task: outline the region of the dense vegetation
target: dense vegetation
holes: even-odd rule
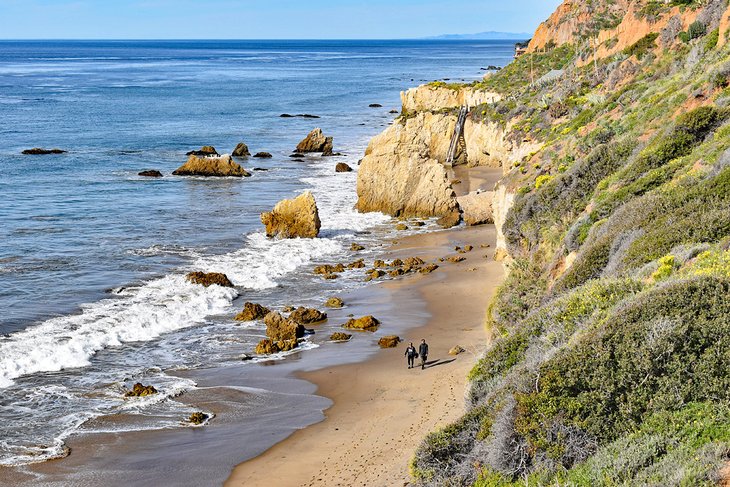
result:
[[[457,422],[426,437],[413,461],[411,470],[418,484],[440,486],[593,485],[716,485],[730,460],[730,106],[730,46],[718,47],[720,16],[728,6],[727,0],[673,2],[698,14],[687,30],[662,17],[673,5],[652,1],[637,2],[636,15],[659,19],[659,29],[608,58],[588,63],[577,47],[568,45],[525,56],[479,85],[506,95],[498,104],[477,107],[470,116],[501,123],[513,138],[543,141],[543,148],[515,165],[503,182],[518,195],[503,227],[511,260],[509,274],[489,310],[488,323],[496,339],[470,373],[469,411]],[[601,15],[599,2],[588,2],[583,8]],[[602,16],[615,23],[615,7]]]

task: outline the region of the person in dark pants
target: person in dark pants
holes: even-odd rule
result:
[[[425,340],[423,338],[419,347],[419,352],[418,352],[421,358],[421,365],[422,371],[425,367],[425,364],[427,360],[428,352],[428,345]]]
[[[415,359],[418,355],[417,351],[412,342],[411,342],[409,346],[407,348],[405,352],[405,356],[407,357],[408,367],[409,369],[413,368]]]

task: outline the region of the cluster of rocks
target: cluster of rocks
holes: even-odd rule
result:
[[[214,156],[190,154],[186,163],[181,166],[172,173],[173,175],[184,176],[223,177],[249,177],[252,175],[234,160],[231,155]]]
[[[297,347],[299,342],[305,335],[314,333],[314,331],[306,328],[305,325],[317,324],[327,320],[327,314],[316,309],[303,307],[293,308],[288,308],[290,312],[286,317],[280,313],[258,304],[246,302],[243,309],[234,319],[238,321],[250,321],[263,319],[266,326],[266,332],[267,338],[261,340],[256,346],[255,353],[261,355],[268,355],[291,350]],[[339,300],[340,308],[343,300]]]

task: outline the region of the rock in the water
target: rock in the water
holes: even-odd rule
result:
[[[284,113],[279,116],[282,118],[291,118],[296,117],[312,119],[318,119],[321,117],[320,116],[309,114],[298,114],[294,115],[286,113]]]
[[[370,315],[368,315],[356,319],[352,318],[342,325],[342,327],[350,329],[362,330],[373,331],[379,327],[380,323],[377,319]]]
[[[172,173],[173,175],[186,176],[226,177],[247,177],[251,175],[230,157],[230,155],[225,155],[218,157],[213,157],[190,155],[187,162]]]
[[[391,114],[398,114],[399,112],[398,110],[394,109],[393,109],[388,112]]]
[[[417,257],[409,257],[405,259],[404,264],[405,266],[412,267],[422,265],[425,263],[421,258]]]
[[[344,302],[341,298],[337,297],[331,297],[325,302],[325,306],[329,308],[338,309],[343,307],[344,306]]]
[[[203,285],[204,287],[208,287],[212,285],[218,285],[224,287],[234,287],[234,286],[224,273],[206,273],[198,271],[187,274],[186,279],[193,284]]]
[[[431,263],[426,265],[418,271],[424,274],[428,274],[434,271],[440,267],[436,264]]]
[[[377,103],[373,103],[368,106],[371,108],[378,108],[382,107],[382,105]]]
[[[343,264],[339,263],[335,265],[326,264],[317,266],[313,269],[314,274],[323,275],[339,272],[344,272],[345,268]]]
[[[244,303],[244,309],[238,314],[235,316],[234,320],[239,321],[252,321],[264,318],[271,310],[259,304],[248,302]]]
[[[268,355],[291,350],[297,347],[297,340],[281,340],[277,341],[269,339],[262,339],[257,345],[255,349],[255,353],[261,355]]]
[[[331,333],[330,340],[333,341],[347,341],[351,339],[352,335],[342,332],[336,332],[332,334]]]
[[[453,257],[448,257],[447,260],[452,263],[458,263],[463,261],[467,259],[466,258],[462,256],[451,256]]]
[[[190,416],[188,420],[191,424],[200,425],[206,422],[209,417],[208,415],[202,412],[195,412],[190,415]]]
[[[265,152],[258,152],[252,157],[257,158],[271,158],[273,157],[271,153]]]
[[[400,231],[404,231],[409,229],[409,228],[406,224],[400,223],[395,226],[396,231],[397,230]]]
[[[463,196],[458,197],[457,200],[462,211],[462,217],[465,223],[469,226],[494,223],[492,207],[492,202],[494,194],[492,191],[484,191],[482,192],[473,192]]]
[[[278,341],[295,340],[304,336],[306,327],[290,319],[284,318],[280,313],[272,311],[264,317],[264,321],[267,327],[266,329],[266,333],[269,338],[274,341]]]
[[[316,152],[324,152],[329,142],[330,152],[332,147],[332,138],[326,137],[324,135],[320,128],[315,128],[298,144],[295,151],[299,153]]]
[[[357,260],[352,262],[347,265],[348,270],[349,269],[357,269],[364,268],[365,266],[364,259],[359,259]]]
[[[270,170],[266,168],[255,167],[254,166],[253,171],[260,171],[264,172]]]
[[[393,335],[385,336],[379,339],[378,343],[381,348],[396,348],[401,340],[399,336]]]
[[[322,149],[322,156],[332,156],[334,155],[333,150],[333,137],[326,137],[325,144]]]
[[[351,246],[351,251],[361,251],[365,249],[365,247],[361,245],[356,243],[352,243]]]
[[[186,155],[190,156],[192,155],[200,157],[211,156],[217,156],[219,155],[216,149],[212,146],[204,146],[199,150],[193,150],[186,153]]]
[[[457,345],[450,349],[448,353],[451,355],[457,355],[466,351],[464,349],[460,346]]]
[[[148,177],[152,177],[156,178],[163,177],[162,173],[160,171],[156,170],[145,170],[138,173],[139,176]]]
[[[127,391],[125,394],[125,397],[143,397],[151,395],[158,394],[156,388],[150,385],[146,385],[146,386],[141,383],[135,383],[132,389]]]
[[[279,201],[271,212],[261,213],[261,221],[266,227],[266,234],[270,237],[293,238],[299,237],[304,238],[316,238],[321,226],[315,199],[311,192],[307,191],[293,199]]]
[[[341,162],[336,165],[335,170],[335,171],[339,173],[342,172],[351,172],[353,169],[347,164],[343,162]]]
[[[245,143],[242,142],[237,144],[232,153],[233,156],[238,157],[247,157],[251,155],[251,154],[248,147]]]
[[[66,151],[57,148],[51,149],[35,148],[30,149],[22,150],[22,154],[27,155],[40,155],[59,154],[66,153]]]
[[[289,319],[297,323],[302,324],[308,324],[315,323],[323,321],[327,319],[327,314],[319,311],[319,310],[312,308],[299,307],[295,310],[289,315]]]

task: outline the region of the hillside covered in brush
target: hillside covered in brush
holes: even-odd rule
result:
[[[532,144],[539,149],[510,163],[500,186],[514,197],[502,226],[509,274],[489,310],[487,321],[495,339],[470,374],[469,409],[458,422],[427,436],[411,465],[416,483],[429,486],[568,485],[717,485],[729,473],[730,443],[730,46],[730,11],[727,0],[624,1],[566,1],[537,31],[527,54],[468,89],[499,93],[501,99],[472,108],[469,120],[499,125],[509,141]]]

